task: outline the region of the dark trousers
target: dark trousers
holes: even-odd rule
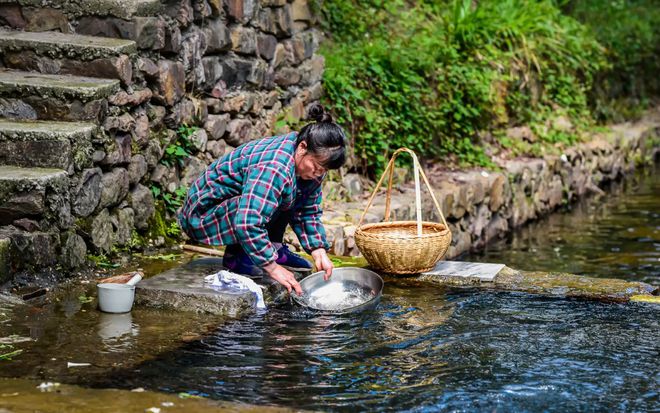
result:
[[[277,210],[271,219],[266,225],[270,242],[282,243],[285,231],[293,215],[293,210],[289,210],[285,211]],[[240,244],[232,244],[226,246],[226,252],[231,253],[235,253],[242,249]]]

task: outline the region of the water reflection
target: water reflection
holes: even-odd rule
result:
[[[615,186],[606,196],[587,199],[572,206],[569,213],[555,214],[520,229],[506,239],[488,245],[484,251],[459,257],[467,261],[502,262],[513,268],[535,271],[557,271],[597,277],[618,278],[634,281],[641,281],[660,286],[660,167]]]

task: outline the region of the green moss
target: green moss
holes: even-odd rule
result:
[[[148,245],[149,241],[157,239],[161,237],[165,240],[165,245],[170,246],[176,244],[181,241],[181,232],[175,219],[168,218],[166,207],[159,200],[156,204],[156,210],[154,214],[148,222],[148,227],[144,235],[135,234],[136,240],[141,245]]]
[[[8,239],[0,239],[0,281],[4,281],[10,276],[9,271],[10,251],[11,241]]]

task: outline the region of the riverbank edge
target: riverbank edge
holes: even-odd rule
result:
[[[444,259],[453,259],[470,250],[479,250],[492,240],[504,237],[515,229],[527,223],[541,218],[588,195],[606,193],[608,184],[620,180],[633,171],[660,159],[660,106],[648,112],[638,121],[609,126],[611,131],[593,135],[592,139],[567,149],[560,155],[553,155],[542,158],[521,158],[502,161],[500,171],[487,170],[482,168],[449,172],[433,166],[426,173],[452,233],[452,242]],[[361,200],[350,202],[326,202],[323,220],[331,247],[330,253],[340,256],[356,256],[361,255],[354,241],[354,234],[370,193],[362,190],[352,198]],[[415,220],[414,186],[410,181],[393,190],[391,205],[392,220]],[[384,221],[385,195],[383,191],[375,198],[375,202],[365,215],[364,223]],[[442,222],[428,194],[423,198],[422,219],[426,221]],[[300,249],[299,244],[293,232],[286,234],[286,241]]]

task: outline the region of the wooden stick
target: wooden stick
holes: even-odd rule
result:
[[[183,244],[181,249],[185,250],[199,253],[212,256],[222,256],[225,254],[224,253],[215,249],[202,247],[187,244]]]

